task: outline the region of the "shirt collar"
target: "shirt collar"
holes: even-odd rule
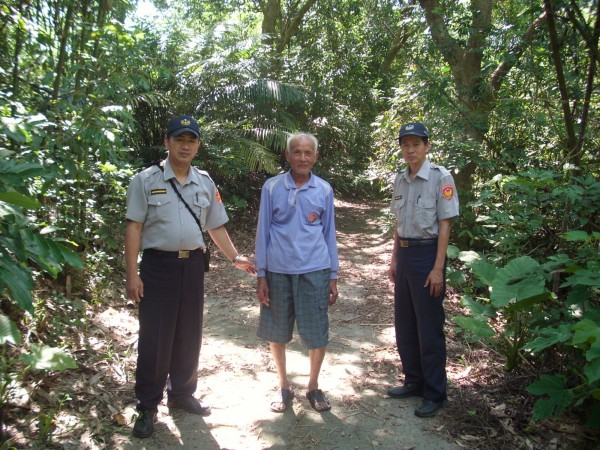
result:
[[[162,165],[164,169],[164,180],[167,181],[175,177],[174,171],[171,167],[167,158],[163,161]],[[182,184],[185,185],[189,183],[193,183],[198,185],[199,183],[196,171],[191,165],[188,174],[186,181]]]
[[[286,189],[290,190],[291,189],[298,189],[293,178],[291,174],[291,171],[289,171],[285,174],[284,178],[285,184]],[[313,175],[311,171],[311,175],[308,181],[302,187],[302,188],[307,187],[315,187],[316,185],[316,180],[314,174]]]
[[[428,180],[431,167],[431,162],[427,159],[426,159],[420,169],[417,173],[416,176],[425,180]],[[405,180],[410,182],[409,167],[408,167],[403,171],[403,176]]]

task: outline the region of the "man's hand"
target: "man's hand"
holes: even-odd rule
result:
[[[330,279],[329,282],[329,305],[331,305],[335,304],[338,297],[337,280],[335,279]]]
[[[396,262],[393,258],[388,269],[388,278],[391,283],[395,284],[396,276]]]
[[[430,273],[425,283],[424,287],[429,287],[429,292],[432,297],[436,297],[440,295],[442,291],[443,285],[443,271],[438,269],[434,269]]]
[[[259,303],[263,304],[268,307],[270,306],[269,295],[269,289],[268,284],[265,277],[257,277],[257,287],[256,292]]]
[[[252,258],[244,256],[240,256],[234,264],[235,267],[241,270],[243,270],[250,274],[255,275],[257,272],[255,265],[254,258]]]
[[[135,275],[127,277],[126,286],[126,290],[128,297],[132,300],[138,304],[143,297],[144,293],[144,288],[143,283],[141,279],[137,273]]]

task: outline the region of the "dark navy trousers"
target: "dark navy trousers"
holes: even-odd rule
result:
[[[396,257],[395,306],[395,327],[397,346],[401,360],[406,383],[414,383],[423,387],[424,398],[438,402],[446,399],[446,348],[444,330],[445,315],[442,303],[445,296],[445,282],[440,296],[436,297],[429,296],[429,287],[423,287],[434,264],[437,250],[436,244],[431,246],[399,248]],[[444,281],[446,269],[444,266]]]
[[[166,384],[168,400],[176,400],[194,394],[197,386],[198,361],[201,346],[204,299],[204,277],[203,258],[201,252],[190,253],[190,258],[181,259],[150,253],[144,253],[140,267],[140,276],[144,284],[144,296],[139,304],[139,336],[135,391],[138,409],[156,409],[163,397],[163,392]]]

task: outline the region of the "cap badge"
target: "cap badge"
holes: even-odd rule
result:
[[[181,121],[181,125],[188,126],[192,123],[190,121],[186,119],[182,119]]]
[[[409,124],[408,125],[407,124],[405,128],[406,130],[410,130],[414,129],[414,124]]]

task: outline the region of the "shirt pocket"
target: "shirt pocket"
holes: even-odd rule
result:
[[[148,212],[148,218],[152,221],[164,222],[168,222],[169,212],[169,207],[171,200],[168,195],[158,194],[160,195],[151,195],[147,198]]]
[[[433,198],[428,198],[420,197],[415,205],[416,209],[416,220],[421,228],[426,228],[431,226],[437,222],[437,217],[436,200]]]
[[[405,214],[404,215],[405,209],[405,205],[406,203],[404,198],[400,198],[402,199],[396,200],[394,201],[391,207],[391,212],[395,215],[397,220],[400,220]]]
[[[193,200],[193,209],[196,216],[200,218],[201,224],[205,224],[210,203],[209,198],[199,196]]]
[[[307,199],[301,199],[300,204],[302,215],[302,222],[307,225],[313,226],[321,224],[321,216],[325,209],[323,205],[317,204]]]

